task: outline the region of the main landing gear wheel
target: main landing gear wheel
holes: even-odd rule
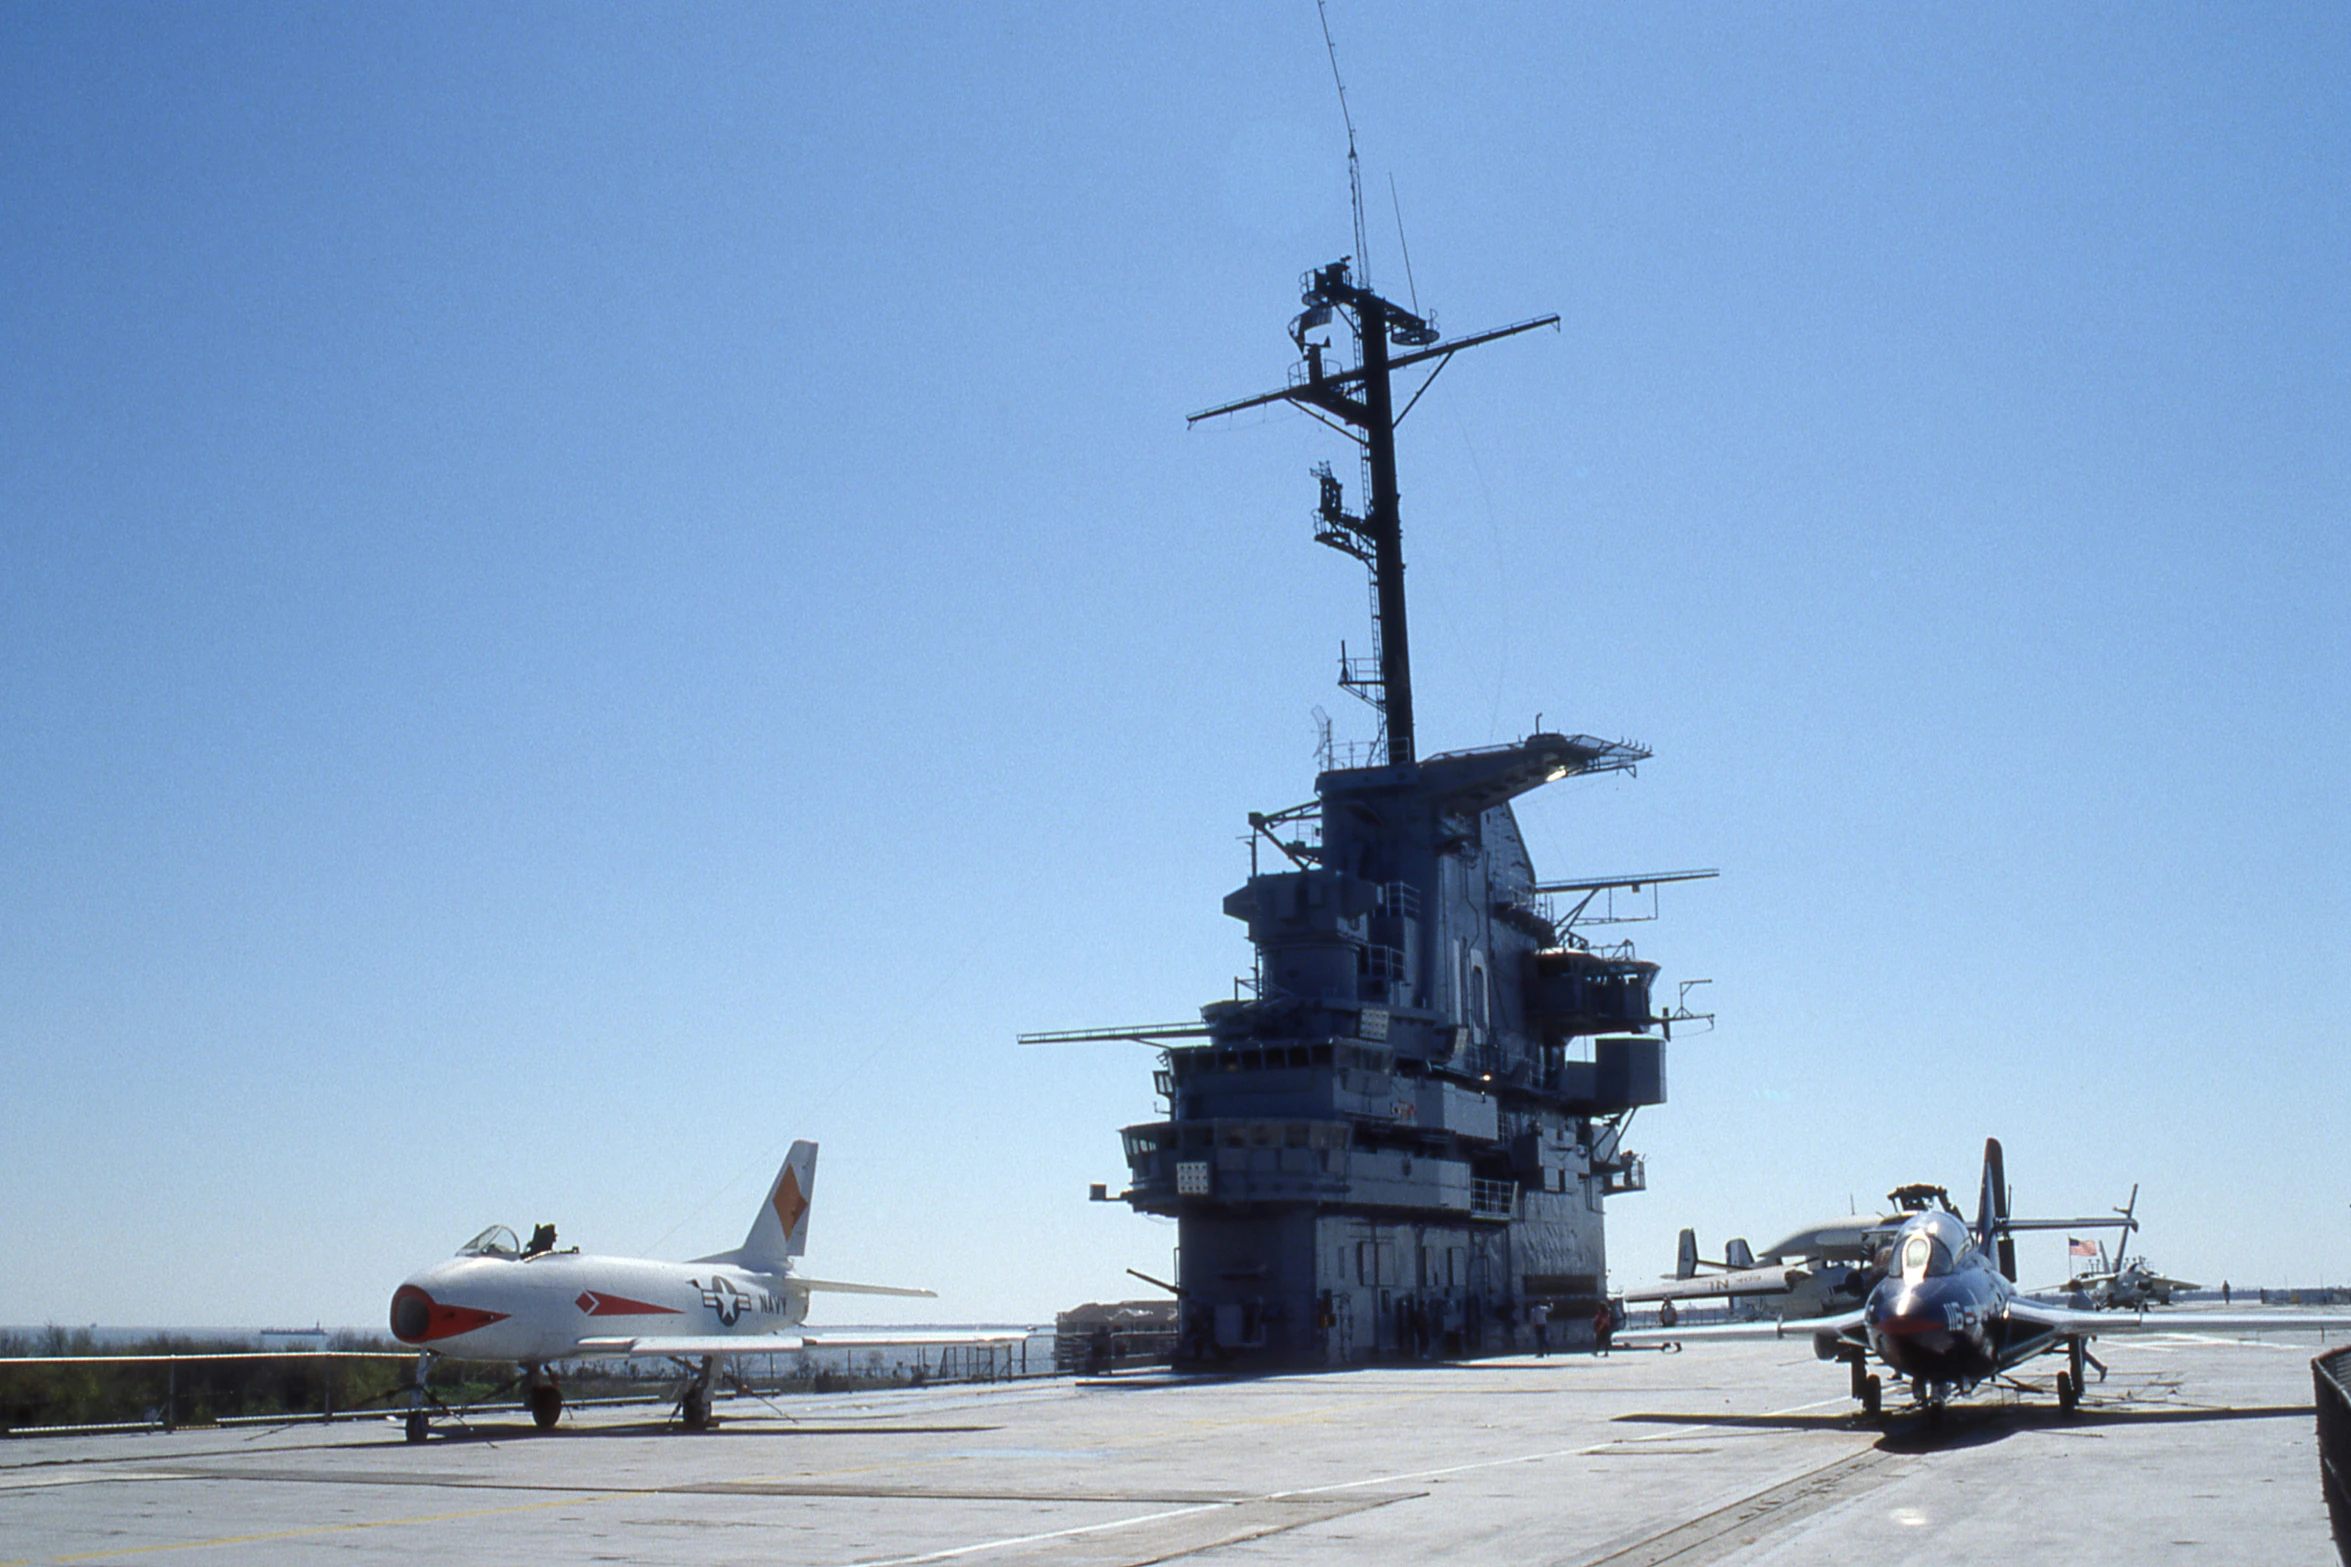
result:
[[[429,1428],[428,1416],[422,1410],[412,1411],[405,1417],[404,1434],[406,1442],[413,1444],[423,1443],[427,1440]]]
[[[551,1384],[542,1384],[529,1390],[526,1402],[535,1425],[540,1431],[552,1430],[559,1421],[563,1408],[563,1397],[559,1388]]]
[[[705,1356],[698,1370],[683,1392],[679,1406],[680,1425],[688,1432],[707,1431],[712,1425],[712,1393],[718,1377],[719,1362],[716,1356]]]
[[[2056,1392],[2061,1413],[2069,1416],[2075,1411],[2079,1398],[2079,1389],[2072,1375],[2068,1372],[2060,1371],[2056,1378]]]

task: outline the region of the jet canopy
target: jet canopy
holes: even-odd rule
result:
[[[479,1233],[459,1248],[457,1255],[495,1257],[512,1259],[520,1256],[521,1247],[514,1230],[501,1224],[494,1224]]]
[[[1906,1223],[1899,1246],[1897,1265],[1904,1280],[1912,1280],[1949,1274],[1972,1245],[1972,1239],[1963,1223],[1954,1214],[1930,1209]]]

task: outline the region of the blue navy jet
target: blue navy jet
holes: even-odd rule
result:
[[[2016,1288],[2013,1231],[2082,1222],[2008,1219],[2001,1145],[1988,1139],[1982,1193],[1972,1227],[1947,1206],[1929,1205],[1903,1219],[1891,1236],[1883,1277],[1856,1311],[1804,1320],[1619,1333],[1619,1341],[1813,1335],[1816,1355],[1849,1366],[1853,1395],[1872,1417],[1881,1411],[1884,1382],[1869,1366],[1874,1358],[1896,1380],[1909,1382],[1914,1402],[1935,1422],[1948,1400],[2044,1355],[2064,1355],[2067,1365],[2055,1378],[2059,1408],[2071,1414],[2082,1394],[2086,1366],[2104,1370],[2086,1350],[2089,1338],[2132,1332],[2307,1330],[2351,1328],[2351,1314],[2289,1311],[2194,1313],[2152,1319],[2070,1310],[2031,1299]]]

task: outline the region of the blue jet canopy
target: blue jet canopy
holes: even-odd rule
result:
[[[1899,1248],[1899,1270],[1906,1281],[1947,1275],[1953,1271],[1959,1259],[1972,1249],[1973,1241],[1965,1225],[1954,1215],[1939,1211],[1930,1211],[1914,1217],[1905,1226],[1907,1233]]]

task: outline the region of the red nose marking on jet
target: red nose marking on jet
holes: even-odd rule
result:
[[[574,1302],[584,1314],[591,1316],[645,1315],[656,1314],[680,1314],[677,1309],[617,1296],[588,1291],[583,1291]]]
[[[437,1302],[421,1288],[404,1284],[396,1293],[392,1303],[391,1324],[395,1337],[407,1343],[426,1343],[463,1334],[505,1319],[509,1314]]]

